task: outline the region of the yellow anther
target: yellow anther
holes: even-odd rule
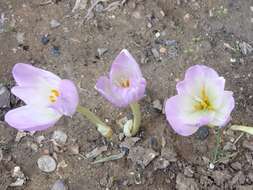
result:
[[[204,87],[201,89],[200,98],[197,98],[197,102],[194,106],[194,109],[198,111],[205,110],[210,110],[208,111],[214,110],[214,109],[209,99],[209,98],[206,93],[205,87]]]
[[[120,82],[120,86],[123,88],[128,88],[130,85],[130,81],[128,80],[123,80]]]
[[[57,99],[60,95],[59,91],[55,90],[57,89],[52,89],[51,91],[51,95],[49,97],[50,102],[54,103],[54,101],[55,103]]]
[[[51,94],[57,97],[61,96],[60,95],[59,91],[55,90],[54,88],[52,91],[51,89]]]

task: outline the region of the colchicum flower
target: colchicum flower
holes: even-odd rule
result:
[[[184,80],[178,83],[176,87],[178,95],[172,97],[167,100],[165,110],[167,119],[173,129],[179,134],[184,136],[188,136],[196,132],[200,127],[204,125],[221,127],[225,126],[230,119],[230,114],[233,109],[235,104],[232,91],[224,91],[225,83],[225,79],[219,76],[215,70],[206,66],[202,65],[196,65],[189,68],[186,72]]]
[[[123,49],[116,58],[113,62],[110,72],[109,77],[103,76],[99,78],[95,87],[103,96],[113,104],[118,107],[126,107],[130,105],[133,112],[134,117],[134,121],[128,120],[131,121],[127,123],[127,127],[124,128],[125,135],[129,136],[133,136],[138,132],[141,120],[141,116],[140,109],[138,101],[145,96],[146,81],[143,77],[139,66],[135,60],[129,52],[125,49]]]
[[[116,58],[113,62],[110,72],[109,77],[103,76],[99,78],[95,87],[105,98],[118,107],[126,107],[132,103],[139,101],[140,99],[144,97],[145,90],[146,84],[146,80],[142,76],[141,70],[135,60],[129,52],[125,49],[123,49]]]
[[[52,73],[32,66],[28,64],[19,63],[14,66],[12,73],[17,85],[11,89],[11,92],[22,100],[26,103],[26,105],[12,110],[8,112],[5,116],[5,121],[11,126],[19,130],[28,131],[37,131],[46,129],[52,126],[64,115],[68,116],[72,116],[76,111],[78,104],[79,99],[77,89],[73,82],[69,80],[61,79],[56,75]]]

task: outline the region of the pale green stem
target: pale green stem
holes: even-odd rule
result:
[[[216,163],[216,161],[217,161],[220,149],[221,139],[221,130],[218,126],[216,134],[216,146],[214,152],[213,159],[212,163]]]
[[[139,106],[138,102],[137,102],[130,104],[130,105],[133,115],[134,119],[133,122],[133,126],[131,130],[131,135],[134,136],[138,133],[140,127],[141,121],[141,117],[140,104]]]
[[[78,112],[82,114],[90,120],[90,122],[91,122],[97,126],[97,130],[104,136],[107,138],[111,138],[112,134],[112,129],[103,122],[94,114],[88,109],[84,107],[80,106],[78,106],[77,109]]]

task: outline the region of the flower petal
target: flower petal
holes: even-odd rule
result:
[[[219,107],[222,102],[222,94],[224,91],[225,84],[225,80],[223,77],[219,77],[217,73],[212,69],[203,65],[198,65],[191,67],[187,70],[185,75],[185,79],[177,84],[177,88],[178,94],[182,95],[186,95],[190,96],[194,98],[201,98],[201,94],[204,90],[213,107],[215,108]]]
[[[199,94],[201,92],[201,88],[207,84],[205,83],[212,84],[212,82],[218,80],[222,81],[220,88],[223,90],[224,90],[225,80],[221,77],[219,77],[216,71],[211,68],[208,67],[203,65],[197,65],[193,66],[186,70],[185,79],[177,84],[176,89],[177,87],[178,94],[186,94],[194,96]]]
[[[99,78],[96,84],[95,89],[99,91],[98,92],[102,94],[106,99],[112,103],[117,106],[120,106],[124,103],[122,102],[120,97],[119,96],[118,98],[119,94],[118,95],[113,93],[112,90],[112,86],[110,81],[107,77],[103,76]]]
[[[222,99],[224,91],[225,83],[225,79],[222,77],[220,77],[212,80],[210,79],[205,81],[205,88],[206,94],[208,97],[211,103],[215,110],[216,109],[221,105],[223,100]]]
[[[133,85],[128,88],[122,88],[115,86],[112,85],[112,95],[113,93],[115,98],[116,97],[120,103],[119,103],[115,106],[122,107],[126,107],[130,104],[138,101],[144,97],[145,96],[146,80],[143,78],[141,78],[141,80],[137,82]]]
[[[53,126],[58,120],[61,116],[57,111],[51,108],[41,107],[37,107],[26,105],[10,111],[5,115],[5,121],[11,126],[19,130],[30,131],[38,131],[46,129],[49,127]]]
[[[42,82],[44,86],[45,85],[48,85],[52,88],[58,88],[59,84],[61,79],[56,75],[50,72],[46,71],[42,69],[37,68],[31,65],[22,63],[17,63],[13,68],[13,69],[12,73],[15,80],[19,86],[29,86],[40,85],[40,87]]]
[[[142,98],[144,96],[145,92],[146,85],[146,81],[143,77],[140,81],[139,84],[137,84],[131,87],[127,88],[121,88],[114,85],[111,82],[108,78],[103,76],[99,78],[95,87],[105,98],[113,104],[118,107],[125,107],[132,103],[136,102]]]
[[[185,79],[187,80],[191,80],[193,78],[209,78],[213,79],[214,78],[218,78],[219,76],[217,72],[213,69],[207,66],[203,65],[195,65],[187,69],[186,73],[185,74]]]
[[[14,95],[18,97],[22,100],[27,104],[43,106],[47,106],[51,103],[50,102],[48,97],[50,96],[50,89],[48,88],[43,88],[43,86],[39,87],[40,86],[32,86],[34,87],[26,86],[16,86],[12,88],[11,91]]]
[[[142,78],[142,74],[139,66],[131,54],[125,49],[123,49],[116,58],[113,62],[110,72],[110,78],[112,81],[116,81],[123,78],[124,79],[135,79]]]
[[[142,76],[141,70],[135,60],[129,52],[125,49],[123,49],[116,58],[113,63],[111,67],[109,79],[106,77],[101,77],[98,81],[96,85],[96,89],[107,99],[112,103],[118,107],[125,107],[132,103],[137,101],[141,99],[144,95],[146,86],[146,80]]]
[[[188,136],[194,133],[198,130],[198,128],[209,123],[212,118],[214,114],[215,113],[211,113],[203,111],[194,111],[193,109],[193,105],[194,101],[188,96],[177,95],[167,99],[165,107],[166,117],[172,128],[179,134],[184,136]]]
[[[219,108],[218,107],[213,120],[210,124],[216,126],[222,127],[226,125],[229,121],[230,119],[230,115],[233,109],[234,109],[235,103],[233,96],[233,92],[229,91],[224,91],[224,93],[222,97],[222,103]]]
[[[78,93],[77,89],[75,85],[72,81],[63,79],[65,80],[61,80],[59,88],[60,95],[55,103],[52,107],[64,115],[71,116],[75,113],[78,105],[79,99]]]

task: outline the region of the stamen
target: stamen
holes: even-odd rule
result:
[[[195,99],[198,103],[194,105],[194,109],[198,111],[205,110],[210,110],[208,111],[214,110],[213,106],[212,106],[210,101],[209,98],[206,93],[205,86],[203,86],[201,90],[200,97],[199,99],[199,97],[195,97]]]
[[[115,79],[114,84],[117,86],[123,88],[129,88],[130,86],[130,80],[129,79],[121,78],[116,80]]]
[[[120,86],[124,88],[128,88],[130,85],[130,81],[128,80],[123,80],[120,82]]]
[[[60,96],[60,92],[55,89],[52,89],[51,91],[51,95],[49,97],[50,102],[54,103],[55,102],[56,102],[58,97]]]

